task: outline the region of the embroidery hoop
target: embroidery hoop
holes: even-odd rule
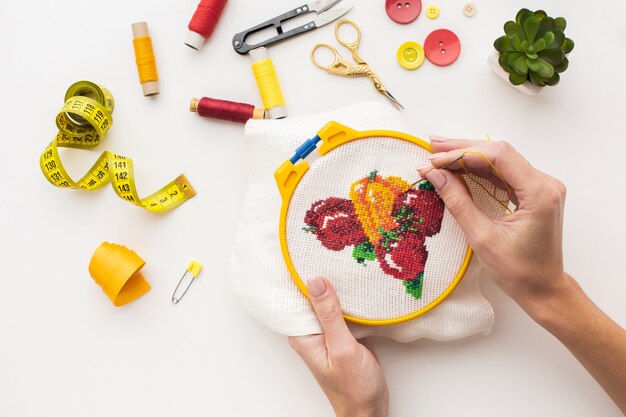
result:
[[[309,299],[309,295],[306,285],[297,272],[291,258],[287,240],[287,218],[293,194],[304,176],[311,167],[305,158],[316,150],[321,157],[343,145],[356,140],[369,138],[384,137],[403,140],[416,145],[431,153],[430,145],[421,139],[405,133],[386,130],[355,131],[336,122],[331,121],[320,130],[315,137],[307,141],[297,149],[296,154],[290,159],[284,162],[275,172],[275,178],[282,200],[279,223],[279,236],[282,254],[286,265],[291,277],[301,292]],[[446,289],[441,295],[424,307],[409,314],[394,318],[386,319],[369,319],[356,317],[343,313],[345,319],[352,322],[366,325],[381,326],[397,324],[408,321],[424,314],[435,308],[451,294],[463,278],[472,259],[473,249],[468,244],[463,261],[456,275]],[[462,177],[458,176],[467,188],[467,185]]]

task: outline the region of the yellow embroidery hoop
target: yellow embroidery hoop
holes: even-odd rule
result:
[[[296,271],[289,252],[287,241],[287,216],[293,194],[301,180],[310,167],[306,160],[302,159],[293,164],[291,160],[287,160],[275,171],[274,175],[282,200],[279,225],[279,236],[282,254],[288,270],[294,282],[302,293],[309,299],[307,287]],[[351,141],[374,137],[387,137],[404,140],[413,143],[430,152],[430,145],[421,139],[401,132],[381,130],[357,131],[335,122],[331,121],[316,133],[320,139],[319,144],[315,150],[322,156],[335,149]],[[461,281],[465,274],[473,256],[473,249],[468,245],[464,259],[457,274],[449,286],[440,296],[424,307],[410,314],[395,318],[376,320],[360,318],[344,314],[345,319],[352,322],[366,325],[381,326],[397,324],[411,320],[430,311],[436,307],[448,297]]]

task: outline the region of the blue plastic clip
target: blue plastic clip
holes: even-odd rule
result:
[[[316,149],[316,144],[322,139],[317,135],[312,138],[305,141],[301,146],[297,148],[294,156],[290,160],[291,163],[294,164],[301,159],[304,159]]]

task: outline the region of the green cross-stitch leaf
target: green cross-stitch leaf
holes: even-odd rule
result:
[[[400,220],[406,218],[407,218],[407,210],[406,206],[402,206],[398,213],[394,218],[396,220]]]
[[[435,191],[435,189],[433,185],[428,181],[423,181],[425,182],[420,183],[418,187],[418,188],[422,190]]]
[[[368,241],[361,244],[361,245],[354,247],[352,254],[353,258],[360,264],[365,264],[366,259],[370,261],[376,260],[376,253],[374,248],[372,244]]]
[[[415,298],[419,300],[422,296],[423,282],[424,273],[422,272],[413,280],[404,280],[403,283],[406,292]]]

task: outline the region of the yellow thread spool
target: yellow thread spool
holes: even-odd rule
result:
[[[136,61],[140,82],[142,86],[144,96],[150,96],[159,94],[159,87],[157,67],[151,39],[149,35],[148,26],[146,22],[138,22],[131,25],[133,36],[133,43]]]
[[[261,47],[250,51],[249,54],[253,62],[252,68],[263,103],[265,108],[268,112],[269,118],[274,119],[280,119],[287,116],[285,103],[276,72],[275,68],[272,61],[269,57],[265,47]]]

